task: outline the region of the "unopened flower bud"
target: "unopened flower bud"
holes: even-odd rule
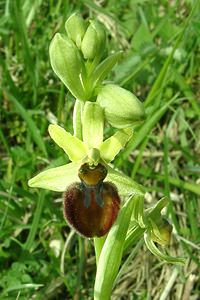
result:
[[[72,39],[79,49],[81,47],[81,43],[85,33],[86,29],[86,24],[84,20],[79,14],[75,13],[69,17],[65,24],[65,28],[69,38]]]
[[[105,48],[106,36],[105,31],[103,27],[100,23],[95,21],[91,21],[90,24],[87,29],[82,42],[81,47],[82,52],[85,59],[93,60],[93,59],[97,57],[100,59],[103,53]]]
[[[151,237],[153,241],[164,246],[169,245],[170,243],[171,235],[172,231],[172,227],[166,219],[162,219],[160,223],[160,224],[157,225],[157,228],[153,228],[151,233]]]
[[[50,45],[49,51],[51,64],[53,69],[56,74],[66,86],[74,96],[80,100],[85,100],[86,97],[82,79],[83,73],[84,64],[82,59],[77,48],[73,42],[69,39],[67,37],[63,37],[61,34],[57,33],[54,37]]]
[[[114,127],[119,128],[123,128],[133,126],[136,122],[144,119],[145,114],[143,105],[135,95],[128,91],[116,85],[108,84],[101,89],[97,97],[97,101],[102,108],[103,108],[105,113],[105,117],[108,123],[109,123]]]

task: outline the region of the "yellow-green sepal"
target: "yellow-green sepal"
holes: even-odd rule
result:
[[[54,168],[48,169],[40,173],[28,181],[28,185],[31,187],[34,187],[46,189],[59,192],[63,192],[66,191],[67,187],[71,184],[75,182],[79,181],[78,174],[78,170],[80,166],[80,162],[75,162]]]

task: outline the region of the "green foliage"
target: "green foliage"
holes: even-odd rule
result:
[[[80,12],[84,18],[93,17],[104,23],[110,42],[107,46],[108,54],[112,48],[120,54],[110,57],[108,63],[95,67],[88,64],[97,86],[103,79],[105,83],[113,82],[133,92],[143,103],[148,98],[147,119],[143,125],[139,124],[126,150],[118,155],[115,165],[144,186],[147,193],[146,206],[163,196],[167,196],[171,200],[166,212],[175,230],[172,235],[172,245],[169,252],[176,256],[186,256],[185,268],[180,268],[175,274],[171,265],[162,264],[143,248],[143,243],[137,243],[144,229],[138,226],[135,220],[139,214],[135,211],[135,218],[130,221],[128,234],[124,243],[123,258],[119,275],[115,281],[113,292],[113,299],[140,299],[157,298],[166,299],[167,292],[175,299],[179,299],[174,292],[181,287],[183,296],[188,282],[192,284],[190,297],[198,297],[200,292],[199,282],[195,279],[188,278],[188,274],[199,276],[199,204],[198,197],[200,193],[199,184],[199,114],[200,110],[198,100],[199,96],[198,77],[200,71],[199,30],[198,5],[188,23],[184,22],[195,4],[191,1],[178,2],[154,1],[117,1],[109,0],[101,6],[90,0],[82,1],[4,1],[0,3],[1,20],[0,25],[1,103],[0,148],[1,152],[0,169],[0,236],[1,240],[0,253],[0,299],[72,299],[76,297],[80,299],[92,299],[95,270],[94,254],[91,240],[77,243],[77,238],[65,223],[61,209],[61,195],[30,189],[27,185],[27,180],[46,167],[57,167],[68,162],[60,149],[55,147],[48,134],[47,130],[49,123],[58,123],[72,133],[72,96],[56,77],[51,68],[48,53],[49,44],[56,31],[64,32],[65,20],[74,12]],[[140,188],[125,177],[125,182],[130,190]],[[112,128],[107,127],[106,132],[107,138],[115,133]],[[98,281],[96,285],[98,292],[100,286],[105,287],[106,282]],[[106,79],[104,73],[111,69],[119,61]],[[107,260],[112,254],[105,249],[107,256],[100,258]],[[167,284],[170,279],[173,283],[169,292]],[[77,137],[81,138],[80,134],[81,130],[77,127]],[[100,241],[99,250],[104,241]],[[116,177],[120,174],[110,174]],[[159,281],[159,287],[154,283]],[[124,54],[120,53],[123,48]]]

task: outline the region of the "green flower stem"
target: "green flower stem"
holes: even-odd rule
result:
[[[121,262],[124,245],[125,239],[132,213],[134,197],[130,197],[128,201],[123,206],[116,222],[113,226],[108,234],[100,255],[97,270],[94,291],[94,300],[109,300],[111,296],[112,288]]]
[[[34,240],[38,229],[39,223],[43,208],[45,200],[45,195],[46,193],[44,191],[40,192],[40,193],[36,208],[34,215],[33,221],[25,244],[24,247],[25,250],[31,251],[33,246]]]
[[[81,141],[82,139],[82,110],[83,112],[84,103],[81,101],[80,101],[77,99],[75,103],[73,114],[73,122],[74,136],[80,139]]]
[[[107,236],[103,236],[102,238],[94,238],[95,255],[96,257],[96,265],[98,265],[99,258],[104,244]]]

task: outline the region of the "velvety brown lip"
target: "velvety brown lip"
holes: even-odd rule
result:
[[[92,169],[87,168],[87,166],[84,166],[84,172],[82,172],[82,182],[70,185],[64,195],[64,216],[66,220],[77,232],[86,237],[100,237],[106,234],[109,230],[115,221],[117,217],[120,207],[120,198],[117,191],[116,187],[112,183],[108,182],[103,182],[103,177],[108,173],[103,170],[104,166],[100,165]],[[96,185],[88,185],[88,182],[96,183]],[[96,174],[92,179],[92,173]],[[83,181],[85,177],[88,181]]]

